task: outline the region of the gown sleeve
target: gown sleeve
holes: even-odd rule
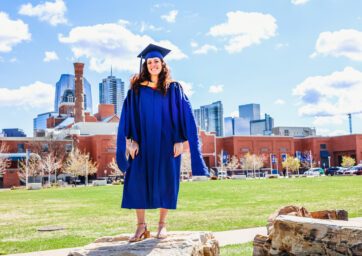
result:
[[[175,126],[175,134],[174,136],[175,142],[183,142],[188,140],[190,148],[191,160],[191,167],[193,176],[210,176],[208,169],[202,157],[201,151],[201,147],[199,142],[197,128],[192,109],[192,107],[188,98],[184,92],[181,85],[175,82],[173,84],[173,104],[177,105],[176,110],[179,113],[174,113],[175,109],[173,107],[173,122]]]
[[[124,101],[120,118],[118,129],[117,137],[116,160],[117,164],[119,168],[122,172],[126,172],[129,167],[129,161],[132,160],[128,157],[127,146],[127,139],[135,140],[140,145],[140,138],[138,128],[139,128],[138,103],[138,98],[134,91],[130,89],[127,93],[127,95]]]

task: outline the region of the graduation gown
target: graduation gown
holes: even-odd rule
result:
[[[118,129],[116,160],[121,171],[125,173],[125,177],[122,204],[122,208],[139,209],[150,209],[159,208],[176,209],[179,189],[180,176],[181,156],[174,157],[173,149],[176,142],[183,142],[188,140],[190,148],[192,173],[196,176],[209,176],[208,170],[203,160],[198,139],[197,129],[193,114],[191,105],[180,84],[172,81],[165,96],[159,90],[146,86],[140,86],[137,95],[132,89],[128,90],[123,106]],[[133,139],[139,144],[139,151],[135,158],[126,157],[126,139]]]

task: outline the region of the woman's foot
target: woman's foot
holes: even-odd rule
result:
[[[147,230],[147,226],[146,223],[139,223],[138,222],[136,231],[134,235],[127,241],[131,242],[135,242],[143,240],[150,237],[150,231]]]
[[[163,239],[167,237],[166,223],[164,222],[159,222],[157,236],[156,234],[156,238],[161,239]]]

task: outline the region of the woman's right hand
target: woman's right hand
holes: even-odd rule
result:
[[[133,160],[138,153],[139,151],[139,146],[137,142],[133,140],[131,140],[130,144],[129,142],[129,146],[128,150],[130,155]]]

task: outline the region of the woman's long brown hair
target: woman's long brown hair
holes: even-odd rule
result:
[[[170,71],[170,70],[162,58],[161,61],[162,69],[158,77],[157,89],[161,91],[163,95],[166,95],[169,84],[172,82]],[[151,81],[151,76],[149,72],[148,71],[147,65],[147,61],[145,61],[142,66],[141,72],[140,73],[133,76],[130,80],[130,88],[136,92],[137,93],[140,86],[141,86],[140,83],[147,81]]]

